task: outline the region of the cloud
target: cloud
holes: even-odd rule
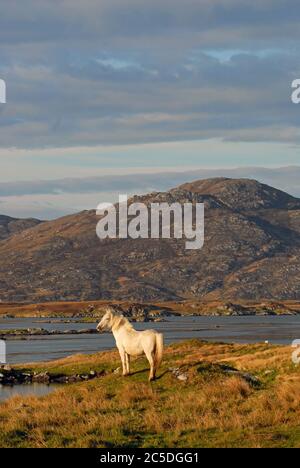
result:
[[[6,80],[8,104],[0,107],[0,136],[1,148],[39,149],[91,147],[117,145],[134,145],[147,143],[217,139],[225,141],[268,141],[299,144],[299,107],[292,105],[290,99],[292,79],[299,76],[300,11],[293,0],[182,0],[85,0],[23,0],[21,9],[18,0],[5,0],[1,3],[0,26],[0,76]]]
[[[122,0],[2,0],[0,8],[0,77],[7,83],[7,104],[0,106],[1,212],[42,217],[53,217],[79,209],[93,207],[103,195],[123,190],[129,193],[167,188],[194,177],[225,174],[224,170],[213,172],[187,172],[181,175],[163,171],[162,167],[182,169],[186,166],[216,166],[272,164],[297,164],[300,140],[299,121],[300,106],[292,105],[290,98],[292,79],[299,78],[300,10],[293,0]],[[282,176],[251,169],[250,173],[299,194],[293,171],[289,171]],[[110,177],[105,174],[114,171],[133,171],[131,175]],[[227,174],[246,174],[245,169],[233,173],[231,169]],[[142,168],[149,173],[137,176]],[[156,168],[156,175],[151,174],[151,166]],[[90,174],[100,175],[91,179]]]
[[[216,32],[215,43],[238,32],[235,43],[242,38],[250,38],[254,40],[261,40],[270,36],[278,38],[280,34],[278,30],[278,26],[289,31],[290,36],[296,33],[299,21],[299,12],[295,5],[294,0],[243,0],[242,4],[239,0],[187,0],[183,2],[179,0],[127,0],[125,4],[123,0],[42,0],[23,0],[21,9],[18,0],[3,0],[1,4],[0,37],[1,42],[8,44],[57,41],[106,40],[120,45],[127,38],[159,38],[179,34],[186,34],[191,41],[192,33],[196,32],[204,36],[210,31]],[[287,36],[281,35],[284,41]],[[219,43],[223,47],[224,43]]]
[[[50,219],[88,209],[95,209],[100,202],[117,202],[119,194],[125,193],[129,195],[148,193],[152,191],[164,191],[186,182],[198,179],[213,177],[251,178],[275,187],[300,198],[300,166],[291,167],[271,168],[255,167],[212,169],[195,169],[191,171],[146,173],[127,175],[61,179],[45,181],[34,181],[5,183],[0,185],[0,212],[18,217],[37,217],[43,219]]]

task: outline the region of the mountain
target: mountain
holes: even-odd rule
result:
[[[0,240],[6,239],[12,235],[23,231],[34,226],[38,225],[41,221],[34,219],[20,219],[12,218],[8,216],[0,215]]]
[[[6,212],[19,210],[22,206],[22,213],[30,215],[34,213],[44,219],[52,219],[79,211],[75,206],[82,206],[82,195],[87,206],[95,207],[100,200],[106,198],[116,202],[118,193],[139,194],[155,191],[166,191],[171,187],[175,187],[189,180],[198,179],[206,179],[218,176],[237,179],[245,178],[257,180],[262,183],[276,187],[300,198],[300,165],[274,168],[250,167],[207,169],[195,169],[187,171],[173,172],[136,173],[117,175],[95,175],[91,177],[66,178],[62,179],[6,182],[0,183],[0,191],[1,205],[5,208]],[[25,205],[19,203],[23,196],[29,196],[30,200]],[[36,202],[38,199],[38,207]]]
[[[130,239],[98,240],[95,230],[99,218],[94,211],[86,211],[51,221],[37,224],[0,241],[0,300],[5,301],[17,301],[40,302],[45,301],[110,299],[144,301],[192,299],[230,300],[237,299],[257,300],[266,299],[300,299],[300,200],[274,188],[250,179],[213,178],[187,183],[167,192],[158,192],[134,197],[134,201],[150,202],[203,202],[205,206],[205,242],[202,250],[185,250],[185,240]]]

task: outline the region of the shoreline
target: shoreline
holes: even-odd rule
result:
[[[145,303],[125,301],[105,301],[101,300],[97,301],[91,301],[73,302],[65,301],[28,304],[26,303],[6,303],[0,302],[0,318],[51,318],[82,319],[88,323],[101,318],[106,306],[114,307],[133,321],[157,321],[169,316],[259,316],[300,315],[300,301],[277,301],[273,300],[249,301],[210,301],[192,300],[176,301]]]
[[[7,364],[0,364],[0,384],[9,386],[20,385],[29,385],[35,383],[48,384],[69,384],[87,381],[106,376],[110,374],[121,375],[121,366],[114,368],[107,365],[102,368],[96,366],[89,368],[89,360],[92,363],[95,358],[107,356],[111,355],[114,359],[119,356],[115,345],[112,349],[98,351],[97,353],[80,355],[76,353],[60,359],[53,359],[48,361],[21,363],[13,365]],[[207,346],[213,349],[223,346],[229,347],[234,349],[249,348],[262,348],[266,350],[273,350],[287,347],[283,345],[264,343],[247,344],[237,343],[210,342],[206,340],[196,339],[178,341],[170,344],[165,347],[165,351],[174,348],[179,348],[186,344],[195,343],[200,346]],[[76,368],[76,364],[83,359],[86,364],[83,372],[79,373],[65,372],[64,369],[72,362],[71,372]],[[222,367],[224,372],[239,372],[239,370],[225,364]],[[259,380],[254,376],[248,375],[248,379],[255,386],[260,386]],[[143,357],[135,357],[132,361],[139,362],[146,359]]]

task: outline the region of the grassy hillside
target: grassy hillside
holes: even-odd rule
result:
[[[45,397],[16,397],[0,405],[0,447],[9,447],[180,447],[300,447],[300,368],[291,363],[291,348],[258,344],[251,345],[209,344],[194,340],[168,346],[158,380],[150,385],[147,381],[148,371],[145,359],[139,359],[133,362],[133,375],[125,378],[112,371],[121,366],[116,352],[104,352],[89,356],[78,355],[49,363],[26,366],[31,370],[70,374],[88,372],[92,370],[106,370],[104,376],[91,381],[64,386]],[[180,381],[169,368],[180,368],[180,373],[188,379]],[[257,377],[260,384],[250,381],[248,374]],[[238,369],[240,373],[232,372],[233,368]]]

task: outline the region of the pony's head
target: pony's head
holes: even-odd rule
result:
[[[99,323],[97,327],[97,331],[100,333],[106,330],[110,330],[112,327],[112,321],[114,316],[113,315],[112,311],[108,308],[107,308],[103,317]]]

